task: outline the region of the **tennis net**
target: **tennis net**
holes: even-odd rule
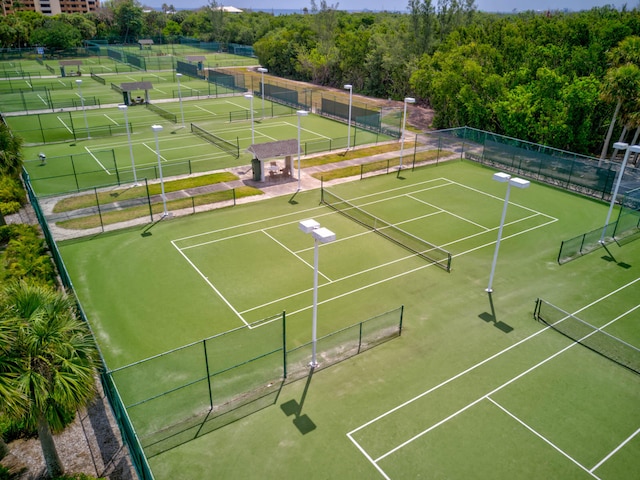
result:
[[[640,374],[640,349],[618,338],[543,300],[538,297],[533,317],[574,341],[628,369]]]
[[[321,190],[321,202],[345,216],[370,229],[385,238],[405,248],[426,260],[433,263],[449,272],[451,269],[451,253],[420,238],[409,233],[374,216],[323,188]]]
[[[191,132],[203,138],[221,149],[237,158],[240,156],[239,149],[239,143],[237,139],[235,144],[231,142],[205,130],[192,123],[191,124]]]
[[[153,104],[146,102],[145,107],[150,110],[175,124],[177,123],[177,115]]]

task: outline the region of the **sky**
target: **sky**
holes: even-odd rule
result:
[[[494,0],[475,0],[478,10],[490,12],[506,12],[530,10],[556,10],[560,9],[579,10],[589,9],[596,6],[612,5],[619,8],[626,4],[629,10],[639,6],[640,0],[623,1],[619,0]],[[382,10],[406,12],[408,0],[326,0],[328,5],[337,5],[340,10]],[[312,0],[290,0],[285,3],[277,0],[217,0],[217,4],[245,9],[279,9],[283,8],[296,9],[310,8]],[[207,4],[208,0],[139,0],[141,4],[159,9],[163,3],[174,6],[179,9],[184,8],[197,8]],[[437,0],[432,0],[432,4],[437,5]],[[320,5],[320,0],[316,0],[316,4]]]

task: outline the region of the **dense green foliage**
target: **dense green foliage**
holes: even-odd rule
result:
[[[582,153],[606,154],[611,142],[637,127],[636,103],[640,86],[640,11],[602,7],[580,12],[529,12],[505,15],[477,12],[474,0],[408,0],[405,12],[351,13],[337,10],[337,6],[311,0],[304,14],[277,16],[268,13],[247,11],[241,14],[223,12],[215,0],[197,11],[176,11],[165,4],[162,11],[145,12],[136,0],[107,0],[98,12],[80,16],[67,15],[45,20],[42,15],[27,11],[0,20],[0,41],[3,45],[38,41],[59,45],[95,36],[114,42],[150,37],[160,41],[177,41],[184,36],[206,41],[252,45],[259,61],[271,74],[337,88],[349,82],[356,93],[399,100],[408,95],[435,109],[434,128],[446,128],[466,125]],[[64,37],[58,25],[73,27]]]

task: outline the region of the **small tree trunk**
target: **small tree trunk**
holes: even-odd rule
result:
[[[598,165],[600,167],[602,162],[605,158],[608,151],[608,149],[611,138],[618,114],[622,104],[621,100],[618,100],[611,123],[610,124],[603,147],[600,157]]]
[[[51,430],[43,414],[40,414],[38,420],[37,430],[48,474],[53,478],[60,476],[64,473],[63,465],[58,455]]]

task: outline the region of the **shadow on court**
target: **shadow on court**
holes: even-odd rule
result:
[[[609,249],[608,249],[606,244],[602,243],[601,245],[607,253],[608,254],[601,257],[605,261],[609,262],[613,262],[615,263],[622,268],[627,269],[631,268],[631,265],[627,263],[623,262],[619,262],[614,256]]]
[[[498,322],[491,292],[488,292],[488,296],[490,308],[491,312],[484,312],[479,315],[481,319],[488,323],[493,323],[493,325],[504,333],[509,333],[514,329],[511,326],[499,320]]]
[[[295,415],[293,422],[297,429],[304,435],[316,429],[316,426],[312,420],[306,414],[302,414],[303,405],[309,388],[314,371],[311,367],[303,393],[299,403],[294,399],[288,401],[282,404],[281,407],[286,416]]]

